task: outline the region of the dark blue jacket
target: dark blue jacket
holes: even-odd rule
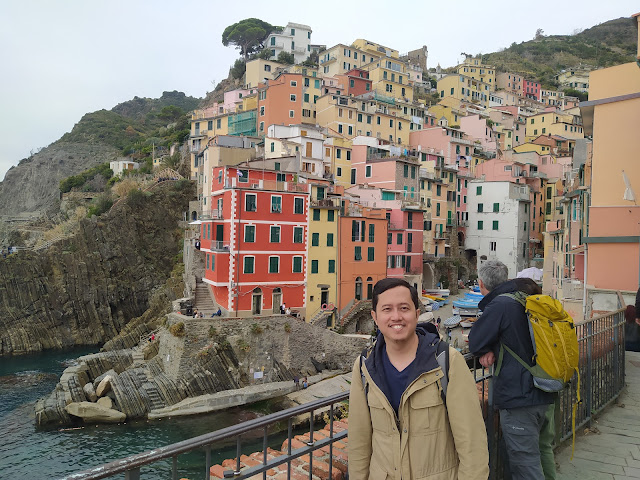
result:
[[[411,369],[409,372],[407,385],[409,385],[419,376],[423,373],[433,370],[439,366],[436,359],[437,346],[440,338],[437,334],[430,332],[433,327],[425,324],[417,324],[416,331],[419,341],[415,360],[411,365]],[[383,360],[383,350],[385,347],[385,339],[379,331],[374,346],[365,361],[366,367],[372,379],[391,403],[390,389],[384,371]]]
[[[507,345],[522,359],[533,366],[533,348],[527,318],[523,306],[514,299],[499,295],[518,291],[514,281],[508,281],[495,288],[480,301],[479,308],[483,313],[473,326],[469,334],[469,349],[475,356],[480,356],[490,351],[494,353],[497,362],[501,343]],[[494,405],[500,409],[505,409],[554,403],[555,394],[542,391],[534,386],[532,375],[514,358],[504,349],[502,365],[499,376],[494,379]]]

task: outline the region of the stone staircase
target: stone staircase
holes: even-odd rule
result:
[[[198,312],[202,312],[208,317],[213,312],[217,311],[217,307],[214,303],[209,290],[209,286],[205,283],[201,282],[196,282],[195,299],[195,308],[197,308]]]
[[[323,310],[319,310],[311,319],[309,323],[312,325],[317,326],[326,327],[326,323],[327,319],[333,312],[332,310],[328,310],[324,311]]]
[[[166,405],[161,396],[157,387],[155,383],[149,381],[149,376],[147,373],[148,369],[137,369],[136,372],[138,378],[141,383],[141,387],[144,392],[150,400],[150,410],[155,410],[160,408],[164,408]]]

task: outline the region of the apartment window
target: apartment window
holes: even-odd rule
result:
[[[441,196],[441,185],[437,185],[436,188],[436,194],[437,196]]]
[[[270,256],[269,259],[269,273],[279,273],[279,263],[280,257],[278,256]]]
[[[409,174],[409,166],[406,164],[404,164],[403,167],[403,174],[404,178],[408,178]]]
[[[335,260],[329,260],[328,263],[328,273],[335,273]]]
[[[216,123],[216,127],[219,128],[221,128],[221,119],[217,119]]]
[[[245,196],[245,211],[250,212],[255,212],[257,209],[257,198],[256,194],[251,194],[247,193]]]
[[[358,261],[363,259],[362,258],[361,251],[361,247],[359,246],[355,246],[354,251],[354,260]]]
[[[315,221],[319,221],[320,219],[320,210],[318,209],[314,209],[313,212],[313,220]]]
[[[413,235],[412,233],[408,233],[407,236],[407,251],[410,252],[412,251]]]
[[[526,233],[527,230],[527,222],[524,222],[523,229]]]
[[[254,243],[255,241],[255,225],[245,225],[244,236],[244,241],[247,243]]]
[[[314,81],[314,88],[319,89],[320,87],[320,81],[321,80],[317,79],[315,80]]]
[[[352,168],[351,170],[350,183],[351,185],[355,185],[356,183],[356,176],[357,172],[355,168]]]
[[[273,152],[275,151],[275,142],[270,142],[270,151]]]
[[[309,102],[309,94],[307,93],[305,93],[303,97],[304,101],[305,102]],[[306,80],[308,80],[307,78]]]
[[[338,133],[343,133],[343,126],[344,125],[340,124],[338,126]]]
[[[280,243],[280,237],[281,227],[279,226],[270,226],[270,243]]]
[[[312,236],[312,246],[319,246],[319,233],[313,233]]]
[[[375,261],[375,248],[373,247],[368,247],[368,261]]]
[[[286,180],[286,174],[284,173],[277,173],[276,176],[276,181],[279,182],[285,182]],[[275,170],[280,170],[280,164],[279,162],[275,162]]]
[[[327,233],[327,245],[328,247],[332,247],[334,244],[334,234],[332,233]]]
[[[311,263],[311,273],[313,274],[317,274],[318,272],[318,260],[312,260]]]
[[[369,242],[372,243],[375,241],[375,226],[372,222],[372,224],[369,224]]]
[[[499,229],[498,224],[499,226],[499,222],[494,220],[492,225],[492,229],[494,230],[498,230]]]
[[[436,216],[440,217],[441,208],[440,203],[436,203]]]
[[[340,167],[336,167],[336,175],[337,177],[341,177],[342,175],[342,168]]]
[[[299,244],[303,243],[303,239],[304,229],[303,227],[294,227],[293,232],[293,243],[299,243]]]
[[[402,245],[403,241],[403,234],[401,233],[397,233],[397,245]]]
[[[363,115],[360,113],[358,113],[357,117],[357,121],[360,122],[364,121],[363,120]]]
[[[302,198],[294,198],[294,214],[303,214],[304,212],[304,199]]]
[[[341,159],[341,152],[342,150],[338,148],[336,150],[336,157],[337,159]],[[341,124],[339,127],[341,128]]]
[[[490,243],[490,251],[495,252],[497,249],[497,242],[493,241],[491,242]]]
[[[292,272],[295,273],[302,273],[302,263],[303,257],[301,256],[294,256],[293,259]]]
[[[477,186],[476,189],[476,195],[481,195],[482,193],[482,186]]]
[[[416,168],[415,166],[411,166],[411,178],[414,179],[416,178]]]
[[[551,213],[551,203],[549,202],[546,203],[546,208],[545,213],[546,215],[550,215]]]
[[[367,124],[371,124],[372,122],[372,117],[371,115],[367,115]]]
[[[291,94],[290,97],[290,101],[295,102],[296,100],[296,96],[295,94]]]
[[[289,116],[290,118],[294,118],[295,114],[294,110],[289,110]]]
[[[262,106],[260,108],[260,116],[264,116],[265,114],[265,108],[266,107]]]
[[[308,78],[304,78],[304,85],[305,87],[309,87],[310,85],[310,79]],[[306,100],[304,101],[308,101],[308,95],[305,95]],[[306,74],[306,70],[304,70],[305,75]]]
[[[327,213],[327,221],[332,222],[334,221],[335,215],[335,211],[333,210],[328,210]]]
[[[478,230],[483,230],[483,221],[479,221],[478,220],[477,225]]]
[[[370,177],[372,176],[372,166],[370,165],[366,165],[365,170],[365,177],[369,178]]]
[[[253,274],[254,272],[254,268],[255,258],[252,256],[245,256],[243,260],[243,273],[248,274]]]
[[[274,213],[281,213],[282,211],[282,197],[280,196],[271,196],[271,212]]]

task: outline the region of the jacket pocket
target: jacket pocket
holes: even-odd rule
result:
[[[442,414],[443,403],[438,386],[434,383],[414,393],[410,398],[409,404],[410,408],[409,412],[410,428],[414,435],[421,434],[434,433],[439,430],[438,425],[437,416]]]
[[[381,401],[376,395],[370,392],[367,399],[369,409],[371,418],[371,422],[373,430],[386,434],[390,434],[392,430],[392,424],[393,420]]]

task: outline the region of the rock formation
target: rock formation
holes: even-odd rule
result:
[[[185,399],[223,391],[239,389],[257,383],[289,381],[296,375],[313,375],[321,368],[334,371],[349,372],[355,358],[365,345],[366,339],[343,336],[323,328],[310,325],[290,317],[272,316],[250,319],[194,319],[173,313],[167,316],[166,326],[157,331],[153,342],[148,342],[146,335],[136,347],[83,356],[78,359],[78,364],[65,370],[56,388],[49,397],[39,400],[36,405],[36,421],[38,425],[69,425],[76,421],[101,421],[95,416],[103,410],[89,409],[88,405],[99,404],[121,414],[109,412],[111,418],[146,418],[150,413],[178,403]],[[184,325],[184,336],[174,336],[168,327],[181,321]],[[87,385],[94,389],[97,401],[85,393],[92,390]]]
[[[4,312],[0,319],[0,355],[35,352],[45,349],[68,347],[78,345],[100,345],[116,336],[127,324],[129,320],[143,315],[150,305],[153,293],[163,286],[170,275],[182,244],[182,231],[178,225],[195,191],[190,181],[180,181],[160,185],[148,192],[142,192],[114,206],[110,212],[81,221],[75,235],[59,242],[44,251],[22,251],[0,260],[0,303]]]

